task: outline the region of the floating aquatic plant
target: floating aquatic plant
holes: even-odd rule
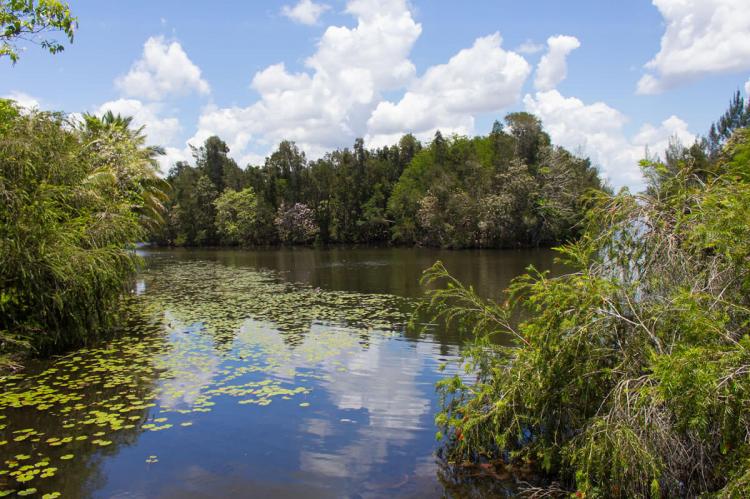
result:
[[[367,345],[372,335],[393,335],[407,319],[410,305],[405,299],[384,295],[327,291],[287,282],[273,272],[225,267],[217,263],[196,261],[158,267],[142,274],[148,291],[126,303],[134,312],[126,333],[103,344],[88,347],[50,361],[40,369],[10,375],[0,380],[0,458],[0,476],[9,475],[14,483],[55,484],[36,479],[62,477],[79,457],[104,452],[141,431],[157,432],[200,424],[200,415],[212,411],[218,398],[232,398],[249,410],[262,410],[276,400],[289,400],[312,393],[312,381],[328,380],[328,374],[315,373],[313,368],[329,360],[338,372],[346,369],[340,358]],[[154,454],[145,461],[150,465],[159,461]],[[23,465],[36,455],[37,465]],[[8,494],[23,495],[10,485]],[[299,408],[310,407],[310,402],[300,402]],[[57,462],[60,469],[48,465]]]

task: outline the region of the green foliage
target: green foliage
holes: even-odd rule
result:
[[[65,46],[56,39],[42,36],[51,32],[61,32],[69,42],[73,42],[74,32],[77,27],[77,18],[72,16],[68,4],[57,0],[2,0],[0,4],[0,58],[8,57],[14,65],[20,57],[19,53],[22,49],[17,45],[18,40],[28,41],[39,45],[44,49],[53,54],[63,51]]]
[[[718,121],[712,124],[709,131],[707,139],[707,147],[710,155],[715,159],[721,151],[721,148],[737,129],[746,128],[750,126],[750,102],[746,104],[744,99],[738,89],[730,101],[727,111],[720,117]]]
[[[602,188],[601,180],[588,161],[578,158],[561,148],[552,146],[538,119],[527,113],[514,113],[505,118],[511,133],[505,133],[498,123],[488,137],[453,137],[447,140],[439,134],[429,147],[414,157],[397,183],[388,204],[389,212],[394,220],[393,239],[400,243],[457,248],[476,247],[509,247],[549,245],[575,238],[579,234],[576,226],[583,216],[583,201],[586,190]]]
[[[101,119],[87,115],[84,125],[77,127],[58,114],[32,112],[28,114],[4,113],[8,119],[0,130],[0,253],[0,352],[6,364],[12,355],[31,349],[41,352],[53,351],[94,338],[111,326],[115,306],[126,282],[139,262],[130,245],[145,236],[145,228],[159,220],[164,183],[157,177],[153,162],[154,150],[143,147],[141,131],[129,129],[127,120],[112,116]]]
[[[19,111],[14,101],[7,99],[0,99],[0,132],[4,132],[9,129],[13,120],[19,115]]]
[[[249,187],[237,192],[229,189],[218,197],[214,203],[216,208],[216,226],[219,237],[223,244],[234,245],[262,244],[267,238],[267,234],[270,229],[270,213],[261,206],[253,189]]]
[[[670,165],[645,162],[651,184],[645,194],[634,195],[625,190],[614,196],[601,192],[592,196],[582,238],[559,249],[571,272],[555,279],[533,272],[514,281],[504,304],[486,301],[451,277],[439,262],[426,271],[424,281],[433,287],[423,308],[456,324],[477,339],[464,358],[468,371],[477,373],[473,384],[452,376],[439,384],[444,406],[437,419],[450,461],[496,459],[512,463],[526,462],[561,479],[568,489],[590,497],[668,497],[713,494],[730,498],[750,495],[750,225],[750,129],[736,130],[717,161],[707,169],[688,150]],[[497,346],[496,335],[511,335],[513,347]],[[520,312],[525,319],[519,325],[511,319]]]
[[[336,150],[311,163],[293,142],[283,141],[261,166],[249,166],[244,172],[227,156],[229,149],[218,137],[210,137],[202,148],[193,149],[197,167],[178,163],[168,178],[175,191],[169,206],[168,228],[153,238],[163,244],[182,245],[304,243],[353,243],[422,245],[456,248],[488,248],[551,245],[577,237],[583,213],[585,191],[604,187],[597,173],[588,160],[578,158],[561,148],[552,146],[537,117],[526,113],[513,113],[506,118],[508,134],[498,123],[487,137],[444,137],[438,131],[432,143],[424,149],[413,135],[404,135],[397,145],[367,151],[361,138],[350,149]],[[231,242],[212,223],[213,199],[207,195],[201,174],[209,179],[218,197],[227,189],[238,191],[251,186],[258,198],[258,210],[276,213],[276,230],[264,231],[265,237]],[[304,221],[289,211],[300,205],[311,211],[312,220]]]

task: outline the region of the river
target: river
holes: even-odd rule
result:
[[[436,329],[419,334],[404,328],[415,300],[423,293],[418,282],[422,270],[440,258],[454,275],[486,297],[499,297],[509,281],[529,265],[559,273],[551,251],[447,251],[420,249],[296,249],[272,250],[141,250],[148,265],[136,278],[130,306],[134,311],[117,338],[52,359],[31,363],[26,371],[3,379],[0,400],[0,490],[49,497],[197,498],[202,497],[461,497],[512,492],[513,482],[454,482],[439,465],[433,418],[439,406],[434,382],[454,372],[462,341],[455,331]]]

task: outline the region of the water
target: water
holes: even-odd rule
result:
[[[459,355],[461,340],[454,332],[437,330],[420,335],[403,331],[415,298],[422,294],[418,282],[421,271],[440,258],[450,271],[488,297],[495,297],[528,265],[556,270],[549,251],[490,251],[462,252],[404,249],[263,250],[259,251],[179,250],[143,252],[150,265],[135,281],[132,318],[123,335],[109,342],[30,366],[26,373],[3,380],[0,398],[0,491],[36,491],[34,497],[59,492],[64,497],[427,497],[501,494],[512,489],[512,480],[456,484],[437,463],[434,418],[438,405],[433,383],[454,371],[450,364]]]

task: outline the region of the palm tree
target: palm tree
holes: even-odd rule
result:
[[[147,138],[144,132],[145,126],[134,128],[132,124],[133,118],[108,111],[100,117],[92,114],[84,114],[80,129],[90,148],[103,154],[104,163],[99,171],[91,172],[96,176],[109,174],[115,178],[119,186],[130,193],[132,198],[132,209],[138,213],[142,225],[148,229],[153,229],[164,222],[163,215],[165,209],[163,203],[168,200],[171,188],[168,182],[159,175],[158,157],[165,154],[164,147],[146,144]],[[107,162],[106,158],[117,155],[119,161]],[[115,150],[107,148],[115,145]],[[129,157],[123,158],[123,153]]]

